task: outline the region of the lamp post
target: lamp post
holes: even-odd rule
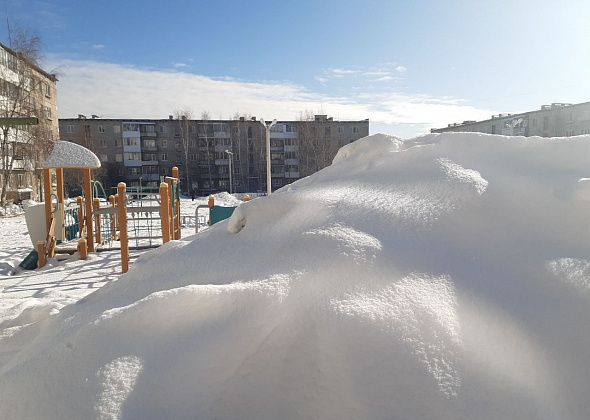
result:
[[[271,180],[271,162],[270,141],[270,135],[271,129],[277,122],[276,118],[269,124],[267,125],[263,118],[259,120],[265,128],[266,136],[266,158],[267,180],[267,195],[271,195],[272,191]]]
[[[229,190],[230,196],[233,192],[232,171],[232,167],[233,155],[234,153],[228,150],[225,150],[225,154],[226,152],[229,156]]]

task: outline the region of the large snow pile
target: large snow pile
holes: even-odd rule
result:
[[[0,368],[0,419],[197,419],[218,418],[265,419],[289,418],[356,419],[587,419],[590,412],[590,210],[586,182],[577,182],[590,174],[590,136],[567,139],[518,138],[472,134],[440,134],[402,142],[383,135],[370,136],[341,149],[332,166],[264,198],[245,203],[229,219],[190,239],[169,244],[138,259],[130,272],[35,328],[40,332],[33,342]],[[0,350],[29,331],[25,328],[0,338]]]

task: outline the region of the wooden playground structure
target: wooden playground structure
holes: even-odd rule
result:
[[[92,181],[92,170],[100,167],[99,159],[90,151],[76,144],[60,141],[43,166],[45,239],[35,242],[39,268],[45,266],[48,258],[54,257],[57,252],[73,252],[69,242],[77,239],[77,249],[81,259],[86,259],[89,253],[95,252],[106,245],[106,249],[113,249],[112,244],[114,240],[120,243],[122,273],[129,271],[129,240],[135,240],[135,248],[155,247],[167,242],[181,238],[180,195],[180,186],[179,171],[177,167],[172,168],[172,176],[163,178],[158,191],[145,191],[140,188],[129,188],[122,182],[118,184],[117,193],[101,200]],[[64,169],[81,170],[83,175],[83,197],[77,197],[75,208],[69,207],[68,211],[75,223],[71,224],[64,223],[65,219]],[[55,171],[56,193],[52,189],[52,171]],[[133,234],[130,239],[129,228],[131,221]],[[62,157],[69,156],[67,160]]]

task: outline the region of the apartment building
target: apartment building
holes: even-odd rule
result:
[[[59,138],[57,111],[57,79],[55,75],[47,73],[21,54],[0,43],[0,118],[7,119],[18,117],[38,117],[39,125],[24,126],[0,125],[0,202],[13,201],[28,198],[39,199],[41,186],[41,174],[40,165],[53,147],[53,142]]]
[[[493,134],[550,137],[566,137],[586,134],[590,134],[590,101],[578,104],[560,103],[553,103],[549,105],[544,105],[538,110],[515,114],[503,114],[493,115],[490,119],[482,121],[468,121],[450,124],[446,127],[438,129],[431,129],[432,133],[453,132],[477,132]]]
[[[80,115],[76,118],[59,120],[61,139],[78,143],[94,151],[101,161],[103,168],[97,175],[109,187],[115,186],[117,182],[123,181],[130,185],[157,186],[163,176],[170,175],[172,166],[179,166],[183,192],[201,195],[230,190],[230,178],[233,192],[266,192],[266,170],[265,127],[255,118],[240,118],[236,120],[191,120],[170,118],[158,120],[136,119],[102,119],[95,115],[90,117]],[[279,121],[271,130],[272,190],[279,188],[329,165],[340,147],[369,134],[369,121],[335,121],[325,115],[315,115],[313,119],[306,121]]]

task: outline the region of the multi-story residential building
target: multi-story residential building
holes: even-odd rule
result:
[[[516,114],[505,114],[493,115],[490,119],[482,121],[467,121],[451,124],[444,128],[432,129],[432,133],[453,132],[477,132],[493,134],[550,137],[566,137],[584,134],[590,134],[590,102],[577,104],[555,103],[548,105],[544,105],[538,110]]]
[[[25,198],[38,198],[41,184],[41,174],[40,165],[59,136],[58,130],[56,76],[46,72],[24,56],[8,47],[0,44],[0,118],[4,119],[0,121],[0,202]],[[37,117],[40,124],[29,126],[15,126],[7,121],[18,117]]]
[[[233,192],[249,192],[266,191],[265,127],[255,118],[240,118],[236,120],[190,120],[169,118],[160,120],[134,119],[102,119],[95,116],[88,118],[80,114],[77,118],[59,120],[62,139],[84,145],[95,152],[105,168],[98,174],[109,187],[115,186],[117,182],[124,181],[129,185],[157,186],[162,176],[170,175],[173,165],[180,168],[183,191],[201,195],[230,190],[230,177]],[[279,121],[271,130],[272,189],[277,189],[329,165],[340,147],[357,139],[367,136],[369,132],[369,121],[335,121],[325,115],[316,115],[311,121]]]

